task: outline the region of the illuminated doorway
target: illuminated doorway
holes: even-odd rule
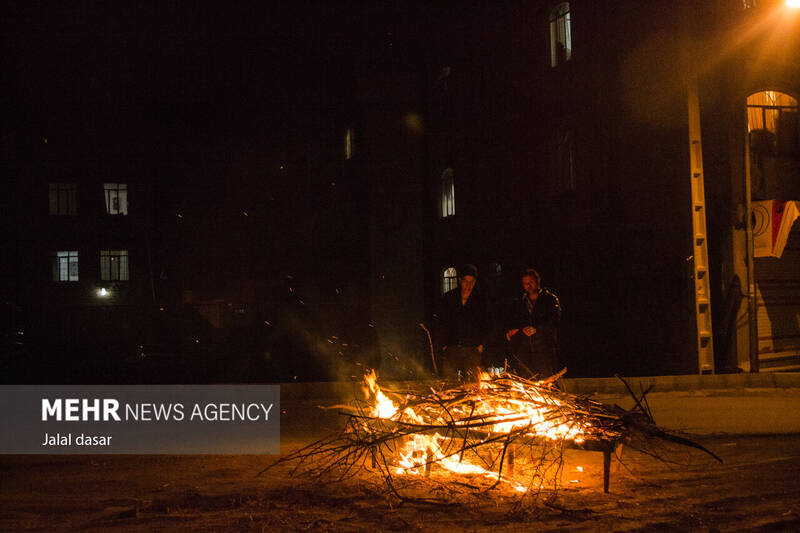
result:
[[[792,207],[788,202],[800,202],[800,124],[797,98],[779,91],[765,90],[750,95],[747,99],[747,111],[750,187],[753,217],[754,267],[756,322],[751,331],[756,331],[759,371],[800,371],[800,221],[788,226],[784,222],[782,230],[779,222]]]

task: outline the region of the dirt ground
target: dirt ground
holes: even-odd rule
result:
[[[800,435],[783,436],[715,437],[698,440],[725,460],[720,464],[698,452],[677,452],[668,464],[636,452],[623,451],[624,466],[613,466],[610,494],[602,493],[601,453],[573,452],[566,459],[564,484],[553,501],[530,501],[518,507],[518,496],[504,489],[474,497],[463,497],[449,506],[400,503],[361,481],[317,485],[291,478],[284,467],[255,475],[276,458],[264,456],[0,456],[0,530],[30,529],[100,531],[218,530],[223,531],[633,531],[800,531]],[[287,451],[335,429],[339,420],[308,405],[285,406],[282,421],[282,451]]]

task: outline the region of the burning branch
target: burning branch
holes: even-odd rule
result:
[[[476,382],[424,395],[382,391],[373,371],[365,376],[364,387],[365,399],[344,407],[347,423],[342,431],[283,457],[269,467],[285,463],[294,464],[293,474],[340,480],[354,476],[364,470],[376,472],[382,477],[390,494],[402,500],[441,501],[434,498],[414,498],[408,492],[416,488],[484,492],[502,485],[522,494],[536,493],[547,486],[556,491],[565,447],[603,451],[606,491],[611,453],[624,442],[632,442],[634,438],[659,439],[700,449],[719,460],[717,456],[698,444],[663,431],[654,424],[646,405],[645,392],[639,398],[629,389],[637,405],[630,411],[562,391],[555,384],[564,372],[543,380],[532,381],[507,373],[496,376],[482,373]]]

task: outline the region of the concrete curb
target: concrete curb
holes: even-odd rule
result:
[[[800,388],[788,389],[766,389],[686,391],[654,392],[647,395],[650,409],[657,424],[666,429],[701,435],[730,434],[737,435],[800,434]],[[595,395],[594,400],[609,404],[617,404],[626,409],[632,408],[634,403],[630,396],[608,395]]]
[[[741,374],[657,376],[624,378],[634,391],[645,390],[652,385],[653,392],[715,390],[776,389],[800,388],[800,373],[778,373],[746,374]],[[626,389],[621,381],[617,378],[579,378],[563,380],[566,390],[576,394],[607,393],[625,393]]]

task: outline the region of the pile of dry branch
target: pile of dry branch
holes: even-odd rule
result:
[[[556,384],[561,373],[545,380],[532,381],[507,373],[497,375],[481,374],[479,381],[425,394],[380,390],[373,372],[365,377],[365,399],[340,407],[347,418],[344,430],[283,457],[274,464],[294,463],[293,474],[340,481],[367,471],[379,474],[389,492],[402,500],[442,501],[451,497],[453,492],[481,492],[501,486],[523,494],[534,494],[544,490],[556,491],[565,447],[603,451],[606,456],[606,488],[609,456],[622,443],[645,442],[657,439],[694,447],[716,456],[698,444],[660,429],[653,423],[644,391],[637,395],[628,387],[636,405],[631,411],[603,404],[586,397],[563,392]]]

